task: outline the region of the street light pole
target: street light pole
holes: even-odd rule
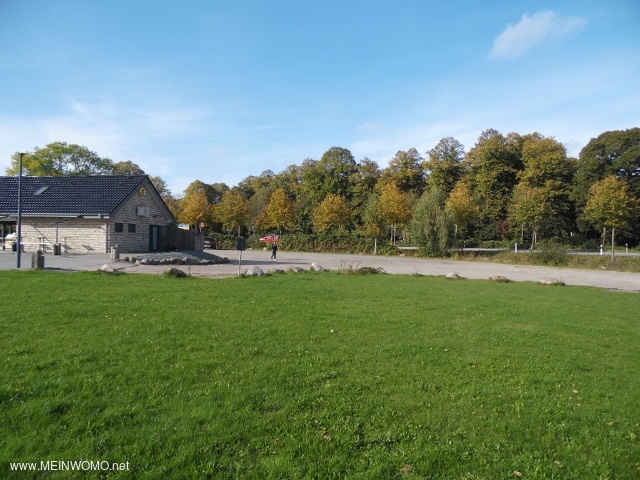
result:
[[[21,202],[22,190],[22,174],[23,166],[22,161],[24,153],[19,153],[19,166],[18,189],[18,205],[17,228],[17,268],[20,269],[21,267],[21,228],[22,206]]]

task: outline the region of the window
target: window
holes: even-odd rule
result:
[[[114,228],[115,226],[115,232],[118,233],[122,233],[123,231],[123,223],[115,223]]]
[[[135,233],[136,231],[136,224],[128,224],[128,232],[131,233]]]

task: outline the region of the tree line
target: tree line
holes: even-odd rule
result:
[[[640,236],[640,128],[605,132],[590,141],[581,151],[578,158],[569,158],[565,147],[554,138],[535,133],[523,135],[515,133],[504,134],[492,129],[484,131],[469,151],[455,138],[445,137],[423,155],[414,148],[397,152],[383,170],[373,161],[365,157],[357,163],[349,149],[331,147],[318,160],[309,158],[278,173],[267,170],[256,176],[249,176],[231,188],[223,183],[207,184],[196,179],[180,197],[173,196],[161,179],[155,177],[161,194],[179,221],[208,232],[233,232],[244,234],[267,232],[326,233],[353,235],[415,245],[432,254],[440,254],[455,245],[518,241],[533,248],[539,239],[551,239],[578,245],[619,241],[636,245]],[[101,162],[91,157],[90,168],[72,156],[58,163],[42,154],[49,146],[27,155],[25,165],[29,174],[122,173],[138,166],[129,162]],[[7,174],[15,174],[16,155]]]

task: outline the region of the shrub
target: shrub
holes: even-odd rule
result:
[[[561,266],[567,264],[569,259],[567,246],[564,245],[557,242],[550,241],[548,242],[539,242],[537,245],[537,250],[533,254],[534,263],[537,263],[547,265]]]

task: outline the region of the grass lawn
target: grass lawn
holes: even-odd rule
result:
[[[597,289],[408,276],[307,273],[231,279],[165,278],[159,276],[0,271],[0,478],[75,478],[68,472],[12,472],[10,462],[84,461],[128,463],[129,471],[85,471],[76,478],[349,478],[377,479],[398,478],[479,479],[524,478],[636,479],[640,477],[640,296]]]

